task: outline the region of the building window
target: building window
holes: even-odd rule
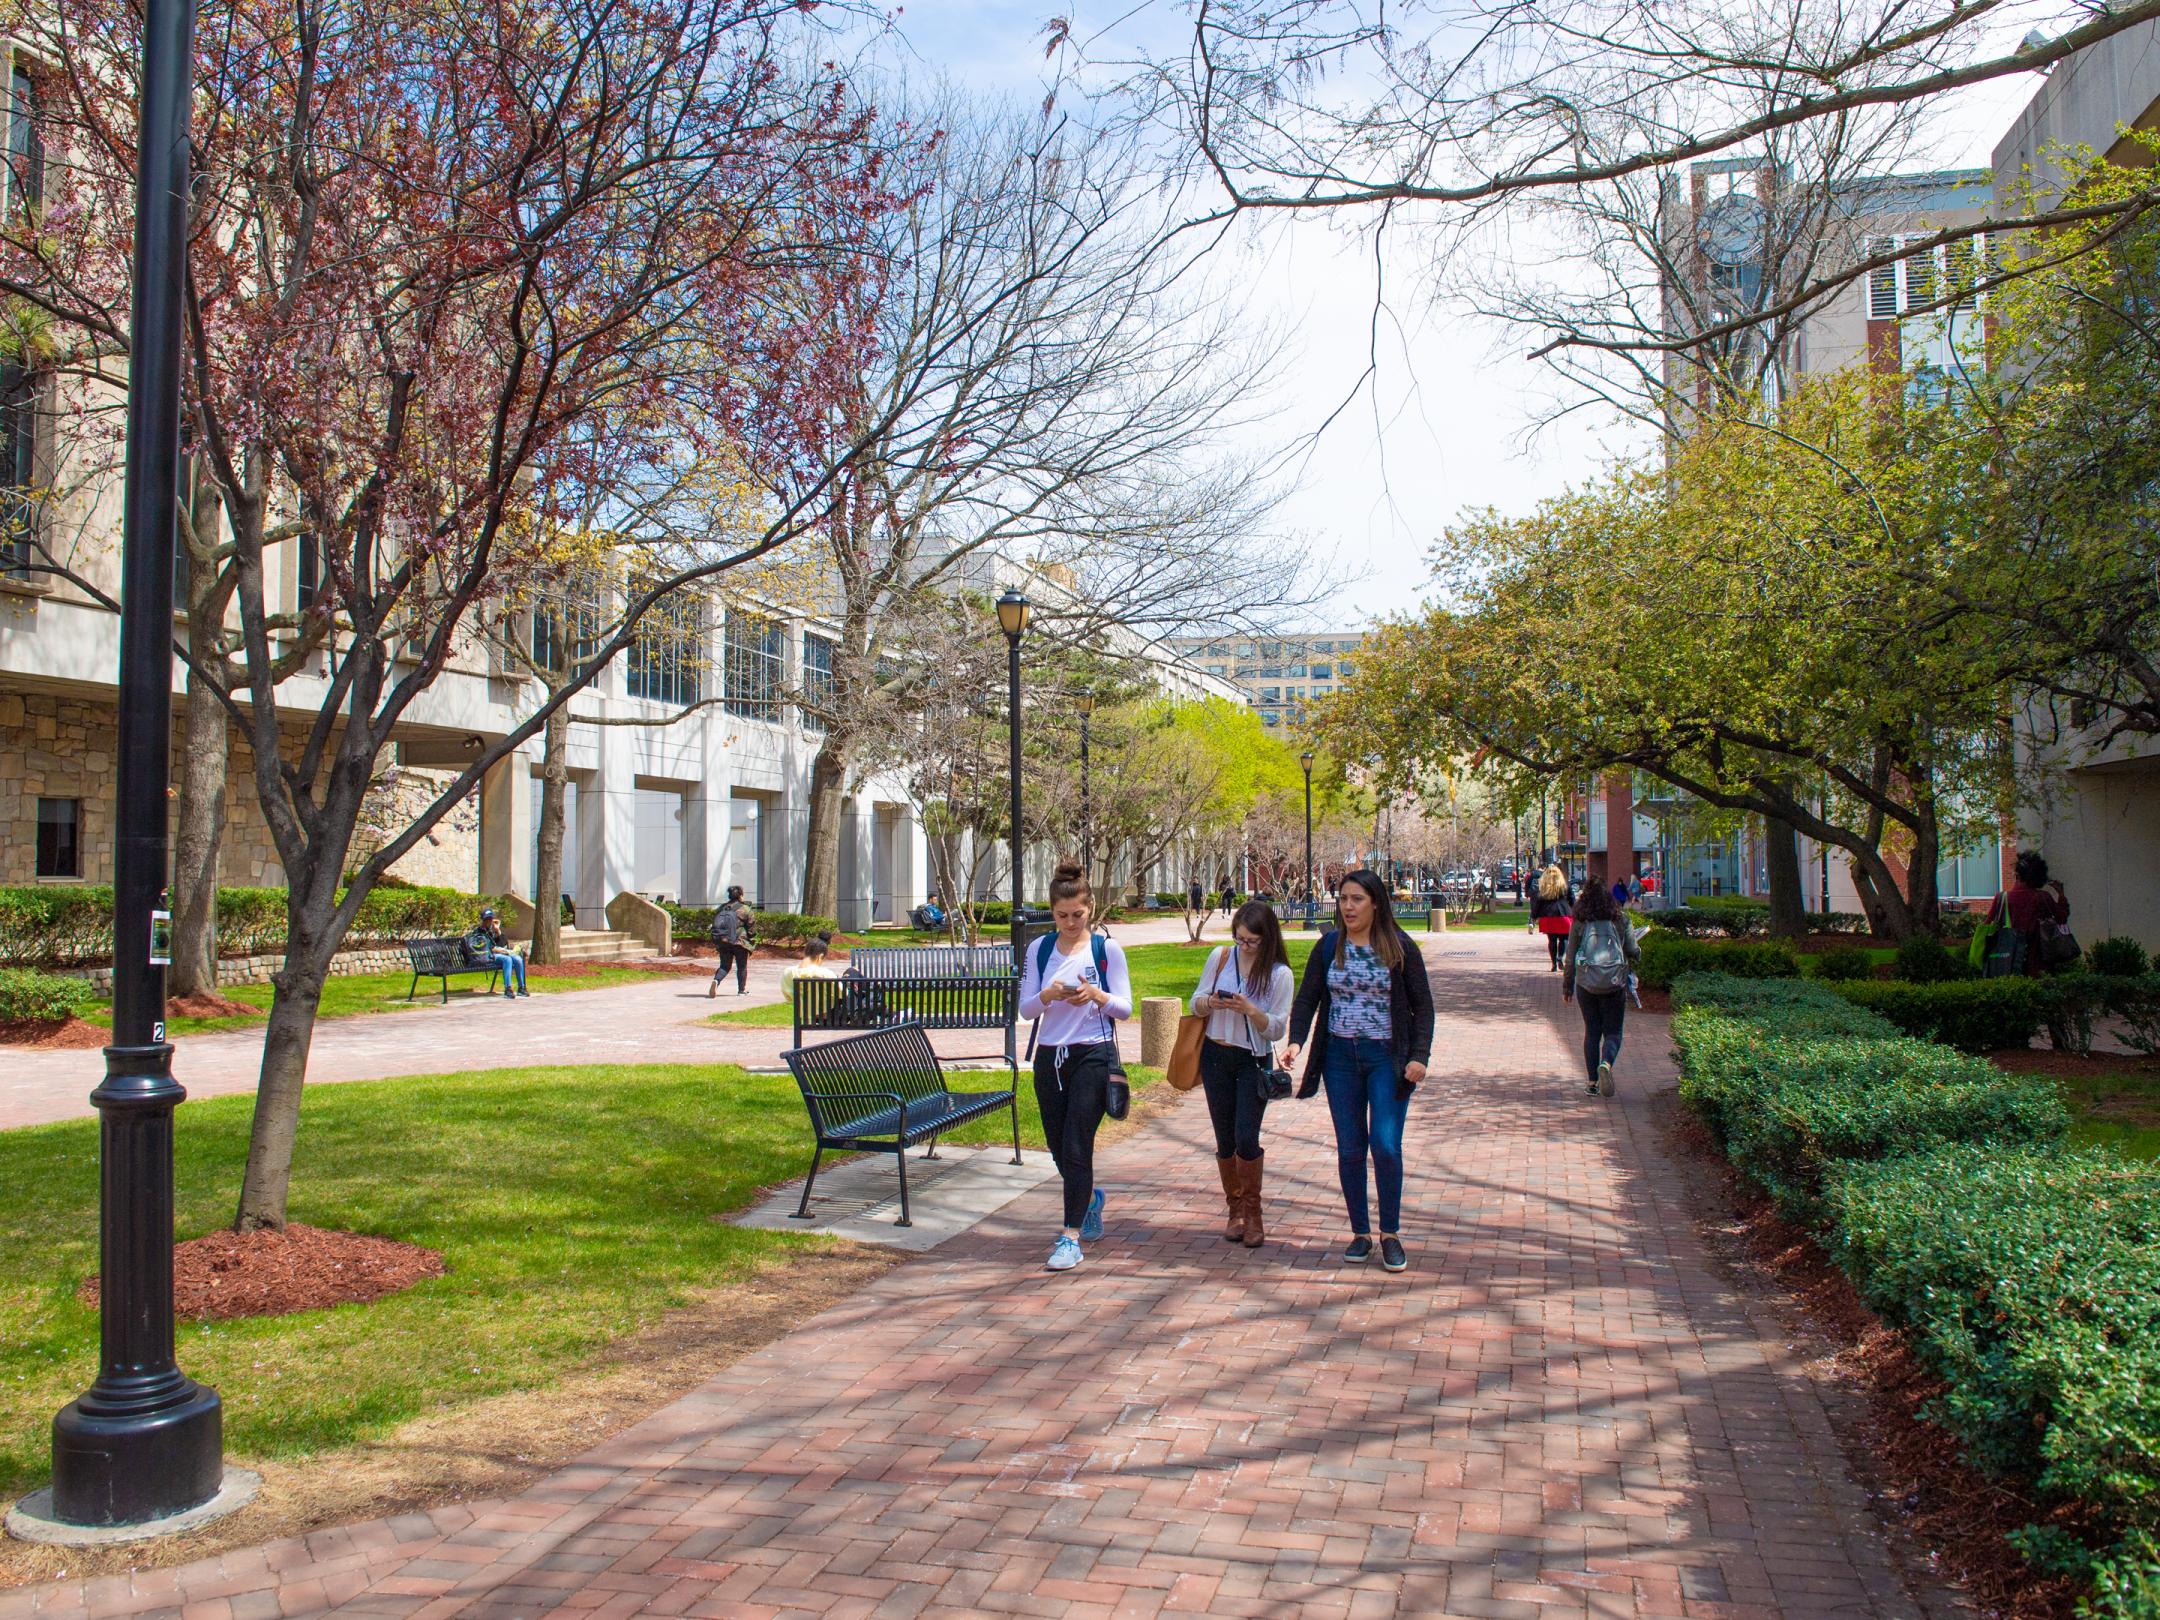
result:
[[[783,629],[776,620],[730,608],[726,617],[724,677],[724,701],[727,712],[744,718],[778,720],[784,677]]]
[[[1276,703],[1280,701],[1281,690],[1279,686],[1266,686],[1259,689],[1259,700],[1264,703]]]
[[[598,583],[588,575],[566,582],[557,595],[536,604],[531,613],[531,656],[535,666],[550,673],[561,674],[592,655],[599,632]],[[652,624],[651,614],[641,623]]]
[[[37,522],[36,451],[40,379],[34,372],[16,364],[0,363],[0,475],[0,571],[23,578],[30,573]]]
[[[81,876],[80,857],[81,800],[73,798],[41,798],[37,800],[36,854],[35,873],[39,878],[77,878]]]
[[[1950,307],[1963,311],[1976,311],[1982,302],[1977,288],[1986,260],[1989,239],[1982,234],[1934,247],[1872,270],[1868,277],[1867,312],[1870,320],[1890,320],[1917,313],[1926,314],[1940,300],[1951,299]],[[1879,237],[1868,242],[1869,257],[1896,252],[1915,237]]]
[[[1328,663],[1316,663],[1310,666],[1311,679],[1320,680],[1329,680],[1333,678],[1333,672],[1332,665]]]
[[[1336,666],[1337,678],[1348,679],[1354,674],[1355,665],[1347,660],[1339,660]]]
[[[11,219],[20,220],[36,209],[42,202],[44,175],[44,144],[39,127],[38,102],[35,85],[29,73],[17,65],[12,71],[10,114],[8,137],[10,176],[8,206]]]
[[[803,640],[802,723],[806,730],[821,733],[827,729],[829,715],[836,696],[835,657],[838,643],[822,636],[806,633]]]
[[[701,600],[693,595],[676,592],[653,603],[640,620],[630,648],[627,663],[627,690],[630,697],[680,705],[696,703],[699,693]]]

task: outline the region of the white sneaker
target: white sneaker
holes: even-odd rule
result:
[[[1084,1259],[1084,1254],[1078,1241],[1073,1237],[1061,1234],[1056,1241],[1046,1263],[1046,1269],[1052,1271],[1066,1271],[1078,1267]]]
[[[1598,1068],[1597,1091],[1600,1096],[1608,1098],[1614,1096],[1615,1086],[1613,1070],[1610,1061],[1601,1061]]]

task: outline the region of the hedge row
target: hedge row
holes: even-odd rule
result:
[[[42,967],[77,966],[111,961],[113,889],[108,885],[0,886],[0,964]],[[506,905],[501,897],[469,894],[447,888],[381,884],[365,896],[346,943],[354,948],[394,944],[415,936],[459,934],[471,928],[482,905]],[[282,952],[286,938],[286,889],[237,887],[218,889],[218,946],[221,955],[255,955]]]
[[[1768,936],[1771,910],[1766,902],[1752,897],[1721,896],[1700,898],[1654,914],[1659,927],[1692,937],[1750,938]],[[1807,912],[1804,917],[1809,932],[1867,936],[1871,931],[1868,919],[1862,914],[1838,912]]]
[[[1791,978],[1799,975],[1798,961],[1788,946],[1781,943],[1704,939],[1675,935],[1664,930],[1662,923],[1642,938],[1639,977],[1644,986],[1668,989],[1681,975],[1691,973],[1716,973],[1749,978]]]
[[[1890,1017],[1851,993],[1887,987],[1696,975],[1675,985],[1673,1031],[1682,1061],[1682,1089],[1735,1163],[1789,1214],[1812,1224],[1871,1305],[1906,1332],[1915,1353],[1945,1385],[1930,1414],[1964,1441],[1978,1466],[2031,1479],[2043,1502],[2081,1501],[2108,1543],[2090,1550],[2055,1531],[2034,1529],[2023,1540],[2032,1556],[2093,1577],[2095,1613],[2124,1617],[2160,1615],[2160,1294],[2160,1168],[2064,1147],[2069,1120],[2055,1087],[1900,1033]],[[2004,982],[1894,987],[1935,996],[2000,989]],[[2024,994],[2045,994],[2057,981],[2014,981]]]
[[[837,919],[828,916],[787,911],[764,911],[754,911],[753,931],[757,943],[785,947],[799,947],[813,937],[838,932]],[[717,906],[689,906],[668,902],[661,907],[671,916],[674,936],[680,941],[705,942]]]
[[[0,969],[0,1020],[59,1021],[83,1013],[99,999],[88,981],[78,977],[48,973],[35,969]]]

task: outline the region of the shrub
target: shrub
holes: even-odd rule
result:
[[[819,934],[837,932],[838,922],[832,917],[788,911],[760,911],[755,914],[753,925],[755,937],[759,944],[787,947],[800,946]]]
[[[1820,1219],[1824,1180],[1838,1164],[1899,1156],[1954,1142],[2050,1145],[2064,1138],[2070,1118],[2056,1088],[2045,1079],[2007,1076],[1985,1061],[1914,1040],[1799,1034],[1768,1021],[1697,1011],[1675,1019],[1691,1026],[1679,1041],[1683,1055],[1682,1095],[1700,1110],[1738,1168],[1769,1192],[1783,1214],[1813,1224]]]
[[[1826,951],[1814,958],[1812,964],[1813,977],[1834,981],[1866,979],[1873,977],[1874,961],[1869,951],[1862,947],[1845,946]]]
[[[2045,982],[2020,977],[1915,984],[1903,981],[1849,981],[1836,984],[1835,992],[1883,1015],[1907,1035],[1974,1053],[2025,1046],[2053,1011],[2053,1000]]]
[[[1642,941],[1639,974],[1644,986],[1669,987],[1680,975],[1693,972],[1711,972],[1751,978],[1789,978],[1798,976],[1797,960],[1786,945],[1766,942],[1706,940],[1678,937],[1661,929],[1653,929]]]
[[[2140,941],[2124,936],[2114,936],[2097,941],[2086,953],[2086,963],[2093,972],[2113,977],[2132,977],[2144,975],[2152,967],[2148,954]]]
[[[703,942],[707,940],[717,906],[694,906],[673,902],[661,902],[662,909],[670,915],[672,936],[679,941]]]
[[[1942,939],[1953,944],[1969,942],[1984,916],[1984,911],[1961,907],[1944,908],[1939,915],[1939,926]]]
[[[1970,966],[1952,954],[1940,941],[1925,937],[1914,937],[1902,942],[1897,948],[1895,959],[1895,977],[1914,983],[1937,983],[1974,976]]]
[[[113,890],[107,885],[0,887],[0,963],[48,967],[108,962],[112,957],[111,922]],[[507,905],[502,897],[471,894],[447,888],[399,884],[373,887],[360,907],[345,943],[354,947],[390,945],[415,936],[457,934],[469,929],[483,904]],[[286,889],[236,886],[218,890],[217,944],[221,955],[274,954],[286,946]]]
[[[1726,974],[1697,972],[1680,977],[1671,990],[1675,1012],[1697,1009],[1712,1010],[1757,1020],[1783,1033],[1828,1033],[1890,1038],[1900,1033],[1887,1020],[1844,999],[1829,989],[1798,979],[1745,979]]]
[[[31,969],[0,969],[0,1020],[60,1021],[83,1013],[98,1000],[93,987],[83,979]]]
[[[1753,897],[1733,895],[1704,897],[1689,902],[1689,908],[1710,918],[1719,931],[1728,937],[1741,938],[1767,935],[1770,922],[1770,908],[1767,902]]]
[[[2032,1476],[2046,1497],[2080,1500],[2124,1540],[2099,1585],[2108,1612],[2136,1612],[2124,1595],[2150,1589],[2151,1536],[2160,1529],[2160,1290],[2160,1168],[2102,1152],[1948,1151],[1845,1170],[1826,1194],[1835,1224],[1831,1247],[1872,1305],[1905,1330],[1915,1352],[1946,1384],[1932,1414],[1992,1470]]]
[[[1811,912],[1805,914],[1808,928],[1813,933],[1868,935],[1872,932],[1870,921],[1864,914],[1825,911]]]

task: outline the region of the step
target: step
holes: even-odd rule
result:
[[[631,934],[613,931],[564,930],[560,942],[560,954],[563,961],[617,960],[651,954],[651,948],[642,940]]]

